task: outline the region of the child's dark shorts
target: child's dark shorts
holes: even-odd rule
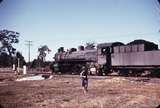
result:
[[[88,86],[88,80],[82,79],[82,85],[83,87]]]

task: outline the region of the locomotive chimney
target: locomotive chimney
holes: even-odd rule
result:
[[[84,50],[84,46],[80,45],[78,48],[79,51],[83,51]]]
[[[58,50],[58,53],[63,52],[64,52],[64,47],[60,47]]]

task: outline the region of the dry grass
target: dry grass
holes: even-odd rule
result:
[[[153,83],[149,81],[148,82],[134,81],[127,79],[129,78],[117,77],[106,77],[106,79],[89,79],[89,92],[85,95],[84,95],[80,84],[80,80],[79,77],[70,78],[68,77],[61,77],[55,76],[54,78],[49,80],[33,81],[24,81],[20,82],[10,81],[4,81],[0,83],[0,104],[5,108],[154,108],[160,104],[160,87],[159,83]],[[160,82],[160,79],[157,80]]]

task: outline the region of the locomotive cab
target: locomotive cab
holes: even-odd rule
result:
[[[116,46],[125,45],[123,43],[119,42],[114,42],[112,43],[106,43],[98,44],[97,47],[98,56],[97,59],[98,64],[102,66],[103,68],[104,74],[106,74],[110,72],[111,70],[111,64],[112,66],[111,58],[111,54],[114,53],[114,49],[113,51],[114,46]]]

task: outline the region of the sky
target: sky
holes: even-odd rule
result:
[[[14,45],[18,51],[22,53],[26,61],[28,61],[28,48],[26,45],[28,40],[32,41],[31,52],[31,60],[37,58],[38,52],[38,48],[43,45],[47,45],[52,51],[48,54],[46,60],[52,61],[54,55],[59,47],[64,47],[65,50],[73,47],[77,48],[80,45],[85,45],[86,42],[95,42],[96,44],[106,42],[112,42],[119,41],[125,43],[131,42],[136,39],[143,39],[154,42],[160,45],[160,6],[156,0],[3,0],[0,4],[0,30],[6,29],[15,31],[21,33],[19,38],[20,42],[16,45]]]

